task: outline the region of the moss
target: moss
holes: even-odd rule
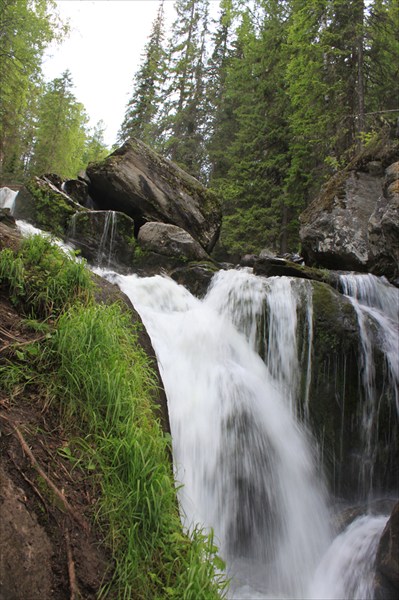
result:
[[[87,210],[73,203],[69,203],[63,195],[53,190],[44,182],[37,178],[33,178],[26,183],[26,188],[33,198],[35,206],[35,221],[37,226],[45,230],[61,236],[66,233],[70,219],[78,211],[84,211]]]

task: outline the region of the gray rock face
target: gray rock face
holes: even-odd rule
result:
[[[399,166],[397,162],[386,169],[385,176],[373,167],[368,172],[355,170],[342,172],[333,177],[323,189],[321,193],[301,215],[301,228],[300,233],[304,257],[308,263],[334,269],[370,271],[378,275],[385,275],[391,280],[398,276],[399,250]]]
[[[384,192],[378,199],[375,209],[370,218],[368,225],[369,251],[370,270],[377,274],[382,273],[386,274],[389,278],[394,279],[399,276],[399,162],[396,162],[387,169],[385,179]]]
[[[331,268],[349,270],[366,270],[368,263],[368,222],[376,206],[377,200],[382,194],[383,188],[381,178],[366,173],[351,171],[343,181],[338,177],[327,187],[321,192],[321,196],[316,199],[301,216],[302,226],[300,232],[303,253],[309,263],[316,263]]]
[[[101,209],[116,210],[126,213],[134,219],[138,227],[149,221],[168,223],[180,227],[191,234],[207,252],[210,252],[217,240],[221,224],[221,206],[215,195],[172,162],[165,159],[138,140],[131,140],[101,162],[89,165],[87,172],[90,179],[89,193]]]
[[[142,226],[139,231],[138,238],[139,245],[142,249],[180,259],[190,261],[199,260],[209,260],[209,257],[201,246],[188,232],[177,226],[168,224],[154,222],[150,222]]]

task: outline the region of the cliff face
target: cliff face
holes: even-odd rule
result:
[[[333,269],[366,271],[385,276],[392,281],[399,277],[399,154],[397,150],[392,150],[376,160],[371,157],[362,157],[355,161],[328,181],[320,193],[300,217],[301,225],[300,233],[303,254],[307,263]]]

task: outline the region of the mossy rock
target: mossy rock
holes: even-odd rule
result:
[[[323,450],[324,466],[331,489],[337,495],[350,499],[356,497],[360,480],[359,457],[364,451],[363,427],[365,394],[362,383],[362,341],[355,309],[348,298],[324,283],[312,282],[313,292],[313,328],[312,373],[309,394],[308,414],[311,428],[319,445]],[[394,400],[391,396],[392,390],[388,389],[385,359],[379,345],[377,331],[370,321],[375,371],[375,393],[379,403],[375,437],[376,449],[374,475],[374,488],[394,490],[397,485],[395,464],[399,459],[399,450],[397,420],[395,416]],[[300,352],[305,353],[306,336],[301,335],[298,341]],[[303,331],[305,319],[305,306],[299,316],[299,331]]]
[[[14,219],[20,219],[26,221],[39,228],[52,233],[63,238],[68,230],[70,219],[77,211],[85,211],[86,209],[81,206],[55,187],[51,182],[37,177],[32,177],[19,192],[16,197],[13,212]]]

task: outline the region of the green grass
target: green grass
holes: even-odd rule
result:
[[[36,330],[41,329],[33,319],[55,320],[50,332],[45,333],[31,352],[26,350],[12,361],[0,366],[2,378],[8,372],[8,387],[41,383],[54,406],[59,407],[61,422],[81,432],[77,440],[71,442],[64,454],[78,465],[86,465],[88,476],[94,477],[102,490],[96,510],[97,525],[102,528],[113,557],[114,569],[112,581],[102,590],[101,598],[142,599],[212,600],[221,597],[226,586],[224,577],[220,573],[224,566],[210,537],[197,528],[190,536],[182,532],[170,459],[170,436],[164,434],[158,421],[155,417],[152,398],[156,392],[157,380],[137,339],[137,328],[126,309],[118,305],[93,304],[90,274],[81,264],[69,259],[47,241],[35,237],[24,244],[17,256],[6,250],[0,253],[0,283],[7,285],[15,304],[32,318],[27,322]]]

